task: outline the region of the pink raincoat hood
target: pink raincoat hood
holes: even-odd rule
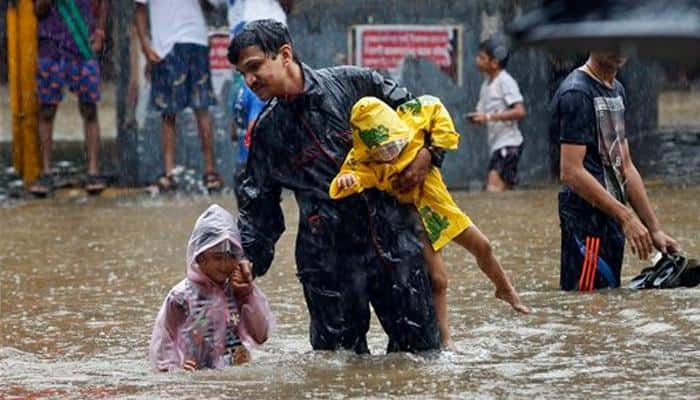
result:
[[[199,266],[196,261],[198,255],[213,247],[218,245],[226,240],[230,241],[234,250],[234,253],[239,260],[243,256],[243,252],[240,241],[240,234],[233,216],[223,208],[216,204],[213,204],[205,211],[198,218],[188,241],[187,253],[186,256],[187,278],[195,282],[207,285],[216,285],[205,274],[201,272]]]

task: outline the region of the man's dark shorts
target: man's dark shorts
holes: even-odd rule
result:
[[[100,93],[99,89],[100,81],[100,69],[97,60],[79,60],[40,58],[38,63],[37,82],[38,99],[40,104],[59,104],[63,98],[63,89],[67,86],[69,90],[77,95],[80,103],[96,104],[100,99]]]
[[[561,258],[560,287],[564,290],[573,290],[586,291],[605,288],[615,288],[620,286],[620,279],[624,250],[625,238],[620,226],[615,220],[604,215],[600,212],[582,214],[562,207],[560,203],[559,212],[561,228]],[[567,194],[560,194],[560,202],[562,197]]]
[[[177,43],[174,47],[162,61],[152,66],[151,73],[152,86],[151,91],[151,101],[155,109],[165,114],[175,114],[188,107],[197,110],[205,109],[215,104],[216,101],[212,86],[209,59],[209,50],[207,46],[187,43]]]
[[[517,166],[523,149],[523,145],[518,146],[509,146],[503,147],[493,152],[490,159],[488,167],[489,171],[494,170],[499,173],[500,177],[510,186],[515,186],[517,183]]]

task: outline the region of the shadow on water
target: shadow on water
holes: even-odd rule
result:
[[[254,361],[248,366],[192,373],[159,374],[151,371],[145,360],[153,319],[166,293],[184,274],[185,243],[196,216],[213,200],[231,209],[232,197],[104,198],[65,197],[41,202],[19,202],[0,209],[0,220],[9,228],[0,238],[0,319],[3,325],[0,341],[1,398],[346,398],[369,397],[470,398],[579,398],[605,394],[618,398],[696,398],[700,388],[700,298],[698,289],[635,292],[623,289],[592,294],[568,294],[557,291],[559,242],[554,188],[513,192],[499,197],[482,193],[455,193],[456,200],[486,233],[523,296],[535,311],[532,316],[520,317],[492,296],[492,289],[471,258],[460,248],[451,245],[444,251],[450,272],[450,320],[455,346],[453,351],[423,355],[399,354],[383,355],[386,341],[375,318],[368,339],[373,356],[357,356],[347,353],[312,352],[308,343],[308,316],[300,287],[296,279],[292,247],[296,230],[296,207],[290,195],[283,199],[288,228],[279,243],[273,268],[260,281],[278,318],[278,331],[266,345],[254,351]],[[687,254],[700,256],[697,229],[700,225],[700,188],[672,189],[654,186],[649,193],[665,227],[678,238]],[[623,278],[625,283],[646,264],[627,255]]]

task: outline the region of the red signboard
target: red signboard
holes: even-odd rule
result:
[[[461,85],[461,26],[453,25],[357,25],[352,28],[350,40],[350,51],[352,63],[358,65],[380,70],[387,70],[393,75],[398,76],[404,61],[407,57],[422,58],[432,61]]]
[[[227,58],[229,42],[230,42],[229,35],[226,33],[213,33],[209,35],[210,51],[210,69],[215,70],[222,69],[231,70],[232,67]]]

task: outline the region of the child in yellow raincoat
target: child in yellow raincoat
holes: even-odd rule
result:
[[[376,188],[391,194],[400,200],[415,205],[422,220],[425,230],[423,252],[428,266],[433,288],[433,297],[443,344],[448,346],[450,339],[447,318],[446,292],[447,278],[443,261],[439,251],[447,242],[454,241],[474,255],[480,268],[496,286],[496,297],[506,301],[516,310],[526,314],[530,310],[523,304],[492,251],[488,240],[458,207],[447,190],[439,169],[431,167],[425,178],[424,184],[404,194],[394,190],[392,184],[404,168],[410,164],[425,144],[426,135],[430,135],[432,145],[444,149],[457,149],[459,138],[450,115],[438,98],[431,96],[422,96],[403,104],[395,111],[379,99],[372,97],[364,97],[355,104],[351,112],[353,147],[348,154],[340,171],[330,185],[329,194],[333,199],[340,199],[370,188]]]

